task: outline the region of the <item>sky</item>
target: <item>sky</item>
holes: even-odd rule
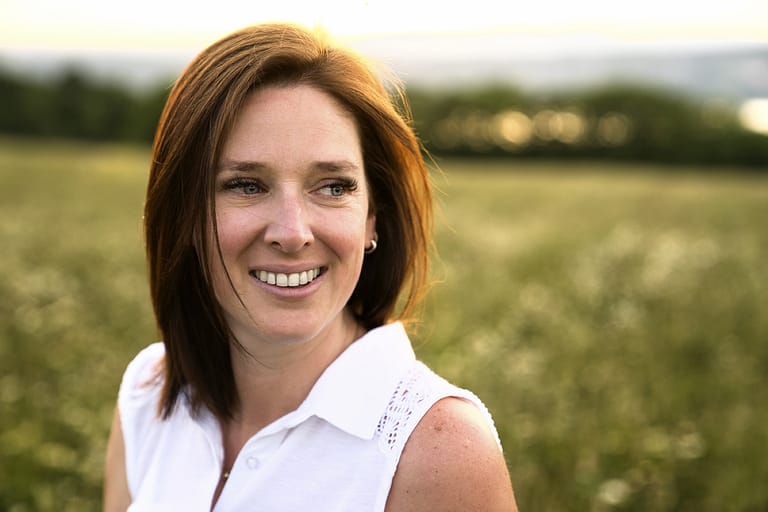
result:
[[[123,71],[127,67],[113,57],[138,56],[138,65],[130,69],[134,80],[148,80],[169,70],[164,65],[153,71],[146,53],[172,55],[177,68],[214,41],[244,26],[266,21],[290,21],[310,27],[319,27],[368,55],[388,63],[410,59],[417,63],[475,62],[481,57],[536,59],[621,55],[686,49],[753,45],[768,46],[768,0],[570,0],[216,0],[205,2],[186,0],[0,0],[0,57],[13,59],[21,66],[37,65],[49,57],[61,61],[90,55],[99,59],[97,68],[106,70],[110,61]],[[768,99],[751,105],[747,118],[761,118],[765,124],[761,129],[768,133]]]
[[[203,48],[216,39],[243,26],[264,21],[291,21],[310,26],[321,26],[340,39],[357,40],[384,34],[453,34],[458,36],[508,33],[534,41],[560,41],[564,47],[574,42],[586,44],[648,44],[768,42],[768,0],[645,0],[641,2],[624,2],[613,0],[468,0],[453,2],[449,0],[218,0],[211,2],[140,0],[113,2],[102,0],[0,0],[0,48],[9,49],[115,50],[156,51]]]

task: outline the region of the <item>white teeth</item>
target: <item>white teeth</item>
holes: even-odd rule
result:
[[[252,275],[263,282],[280,287],[296,287],[305,285],[311,282],[320,275],[320,269],[316,268],[300,272],[287,274],[283,273],[275,273],[262,270],[252,272]]]

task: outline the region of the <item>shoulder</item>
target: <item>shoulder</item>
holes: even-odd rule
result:
[[[487,421],[475,404],[461,398],[447,397],[438,401],[427,411],[410,436],[404,448],[392,485],[386,508],[387,512],[398,512],[424,510],[459,511],[476,510],[489,511],[516,511],[515,501],[505,461],[494,434],[489,427]]]
[[[124,443],[129,450],[129,456],[138,447],[137,438],[146,436],[150,426],[159,420],[159,411],[158,407],[163,381],[164,346],[160,343],[155,343],[142,350],[128,365],[123,375],[118,394],[117,409]]]
[[[126,456],[119,412],[115,410],[112,425],[107,445],[105,461],[103,494],[104,504],[103,508],[104,512],[125,511],[131,503],[131,499],[126,472]]]
[[[163,365],[165,353],[164,345],[160,342],[149,345],[140,351],[128,365],[123,375],[119,392],[119,405],[126,406],[141,403],[152,394],[157,391],[163,376]]]
[[[108,447],[107,470],[110,474],[110,492],[122,497],[129,483],[136,483],[137,469],[143,467],[147,458],[156,448],[156,443],[152,439],[156,439],[163,433],[157,427],[164,424],[159,415],[158,402],[162,387],[165,349],[163,343],[153,343],[142,350],[131,360],[123,374],[118,394],[117,404]],[[136,489],[136,485],[131,485],[130,489]]]

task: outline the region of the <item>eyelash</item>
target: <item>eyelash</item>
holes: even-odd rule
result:
[[[240,189],[241,192],[247,195],[253,195],[264,190],[264,187],[257,181],[245,178],[234,178],[223,185],[224,190],[233,190]],[[318,188],[321,190],[324,189],[333,189],[340,188],[346,193],[356,191],[358,188],[357,180],[350,178],[339,178]],[[260,190],[249,193],[245,192],[247,187],[255,187]],[[341,197],[342,193],[338,195],[328,194],[333,197]]]
[[[330,183],[324,185],[319,189],[328,189],[332,190],[337,188],[341,188],[344,193],[352,192],[357,190],[358,184],[356,180],[351,178],[339,178]],[[332,197],[341,197],[342,194],[337,195],[331,194]]]

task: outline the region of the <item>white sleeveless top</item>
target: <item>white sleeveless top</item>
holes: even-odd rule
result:
[[[372,330],[349,346],[322,374],[303,403],[294,411],[273,422],[248,440],[238,455],[214,511],[383,511],[402,450],[412,431],[431,406],[441,398],[452,396],[469,400],[481,410],[498,441],[492,419],[482,402],[472,393],[452,385],[417,361],[404,328],[399,322]],[[164,346],[159,342],[144,349],[127,367],[120,389],[118,402],[125,445],[127,479],[133,502],[128,512],[165,511],[208,512],[221,474],[223,454],[221,431],[215,417],[206,411],[193,418],[184,397],[168,420],[159,419],[157,412],[161,385],[152,379],[164,354]]]

